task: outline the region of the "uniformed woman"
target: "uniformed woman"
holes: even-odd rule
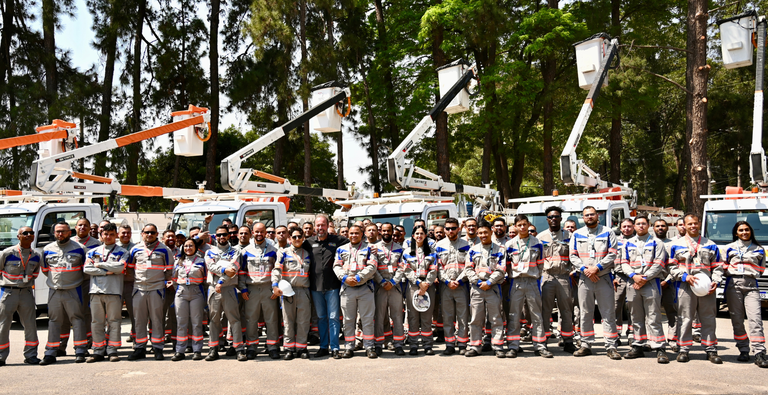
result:
[[[418,225],[413,228],[410,248],[404,251],[403,257],[404,267],[404,274],[408,281],[407,301],[408,319],[408,335],[410,339],[410,355],[418,355],[419,335],[426,355],[434,355],[432,335],[432,319],[435,302],[435,281],[437,277],[437,255],[430,248],[426,241],[427,231],[425,225]],[[424,295],[428,295],[428,302],[424,300]],[[414,297],[417,297],[417,305],[414,305]]]
[[[198,254],[198,245],[196,240],[190,238],[183,244],[182,253],[175,263],[173,271],[173,281],[178,285],[175,297],[177,324],[177,336],[176,351],[171,361],[179,361],[185,359],[185,350],[190,339],[193,353],[193,360],[202,360],[203,332],[203,322],[204,310],[206,303],[205,299],[204,284],[207,274],[205,262]]]

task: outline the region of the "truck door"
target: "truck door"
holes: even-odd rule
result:
[[[611,209],[611,217],[610,215],[611,224],[609,225],[616,235],[620,235],[620,227],[621,221],[625,218],[626,214],[624,208],[625,207],[620,207],[612,206]]]

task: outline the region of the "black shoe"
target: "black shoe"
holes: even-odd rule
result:
[[[146,357],[146,349],[142,348],[138,348],[140,349],[136,349],[128,356],[128,360],[132,360],[130,361],[141,359],[145,359]]]
[[[495,356],[498,358],[505,358],[506,355],[505,355],[504,351],[500,350],[496,350],[495,352]]]
[[[375,346],[375,348],[374,349],[377,355],[377,356],[381,356],[383,352],[383,348],[380,346]]]
[[[405,354],[405,353],[402,347],[396,347],[395,350],[395,355],[400,356],[404,356]]]
[[[723,362],[721,358],[719,356],[716,351],[710,351],[712,352],[707,352],[707,354],[708,360],[714,364],[722,364]]]
[[[234,347],[230,347],[226,352],[226,354],[225,355],[229,357],[237,355],[237,352],[235,348]]]
[[[307,349],[304,349],[299,351],[299,355],[301,359],[309,359],[310,357],[310,355]]]
[[[459,355],[465,355],[467,351],[467,349],[466,348],[460,348],[459,351]]]
[[[474,357],[479,355],[479,353],[473,348],[468,350],[467,350],[465,354],[465,357]]]
[[[218,348],[216,347],[210,349],[209,353],[205,358],[206,361],[214,361],[219,359],[219,357]]]
[[[280,354],[278,350],[274,349],[269,351],[269,357],[274,360],[280,359]]]
[[[582,347],[581,348],[573,353],[573,356],[578,357],[592,355],[592,352],[590,348]]]
[[[667,364],[669,363],[669,359],[665,350],[661,349],[660,349],[658,350],[657,351],[657,362],[660,364]]]
[[[293,352],[294,351],[287,351],[283,358],[283,360],[290,361],[288,360],[293,360],[295,356]]]
[[[321,348],[315,353],[314,357],[317,358],[325,356],[330,355],[330,350],[326,348]]]
[[[67,356],[67,354],[66,350],[58,349],[56,352],[56,357],[62,357]]]
[[[31,358],[26,358],[24,361],[25,364],[37,365],[40,364],[41,360],[37,357],[29,357]],[[4,360],[3,362],[5,362]]]
[[[354,355],[354,351],[351,349],[347,349],[343,352],[342,356],[343,358],[348,359],[353,357]]]
[[[429,348],[425,349],[425,355],[435,355],[435,354],[432,348]]]
[[[171,337],[171,335],[165,335],[164,342],[164,343],[168,344],[166,343],[172,343],[173,341]]]
[[[374,359],[378,358],[378,355],[374,348],[368,348],[366,352],[368,358],[370,359]]]
[[[768,361],[766,358],[766,354],[764,353],[759,353],[755,355],[755,362],[754,362],[758,367],[763,368],[768,368]]]
[[[492,347],[491,344],[484,344],[482,348],[483,353],[484,352],[487,352],[492,351]]]
[[[364,347],[362,341],[357,341],[355,344],[354,350],[356,351],[359,350],[363,350]]]
[[[628,359],[632,359],[641,358],[645,356],[642,348],[637,346],[632,346],[629,352],[627,352],[624,356],[624,358]]]
[[[43,366],[53,364],[57,362],[56,357],[45,355],[43,359],[39,364],[39,365]]]
[[[191,346],[187,346],[184,351],[186,353],[193,353],[193,350]]]
[[[204,358],[200,352],[196,352],[192,354],[194,355],[193,356],[192,360],[195,361],[203,360]]]
[[[677,354],[676,361],[681,363],[685,363],[689,362],[690,359],[689,358],[688,352],[681,352]]]
[[[413,356],[417,356],[418,354],[418,349],[416,348],[411,348],[409,352],[409,355]]]
[[[616,346],[622,346],[622,343],[620,338],[619,337],[616,341]]]
[[[109,354],[109,361],[112,362],[119,362],[120,360],[120,358],[117,353],[112,353],[114,354]]]
[[[154,359],[159,361],[160,360],[164,360],[164,356],[162,351],[158,349],[159,350],[155,350],[154,357]]]
[[[622,357],[618,352],[616,349],[612,348],[607,350],[606,354],[610,359],[615,360],[620,360],[623,358]]]
[[[104,361],[104,356],[96,354],[95,354],[91,356],[84,362],[88,363],[92,363],[97,362]]]
[[[440,333],[438,334],[437,334],[435,338],[435,342],[440,343],[444,343],[445,341],[445,339],[444,334]]]
[[[517,350],[515,349],[509,349],[505,355],[506,358],[516,358],[517,356]]]
[[[75,363],[84,363],[86,362],[86,358],[84,354],[76,354],[75,361]]]
[[[671,346],[670,347],[671,351],[678,353],[680,350],[680,346],[676,343]]]
[[[447,346],[445,350],[444,350],[442,354],[446,356],[453,355],[455,352],[455,347],[451,346]]]
[[[183,353],[177,353],[179,352],[175,353],[171,359],[171,361],[175,361],[173,362],[184,360],[185,358],[185,354]]]
[[[651,346],[646,344],[642,347],[642,351],[647,352],[652,352],[652,350]]]
[[[237,360],[241,362],[247,361],[248,359],[246,354],[245,351],[241,351],[237,352]]]
[[[739,356],[737,357],[737,361],[742,362],[749,362],[750,358],[749,353],[747,352],[740,352]]]
[[[553,358],[554,356],[552,352],[545,348],[544,349],[538,350],[535,351],[535,355],[540,356],[546,358]]]
[[[340,350],[332,350],[332,358],[335,359],[341,359],[342,357]]]
[[[566,342],[568,343],[564,343],[563,350],[565,352],[572,354],[577,350],[575,346],[572,342]]]
[[[246,356],[248,360],[252,360],[256,358],[257,354],[255,350],[250,350],[246,351]]]

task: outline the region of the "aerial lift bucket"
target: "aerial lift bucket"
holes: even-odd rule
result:
[[[315,130],[326,133],[340,132],[342,118],[341,109],[337,108],[339,106],[332,106],[310,120],[310,130]],[[342,87],[332,82],[326,84],[320,85],[316,87],[311,96],[310,105],[314,106],[319,104],[342,91]]]
[[[62,153],[66,151],[65,143],[66,135],[63,136],[64,140],[60,139],[56,139],[47,141],[43,141],[39,143],[39,149],[38,153],[40,158],[45,158]],[[51,125],[40,126],[35,129],[37,133],[53,133],[62,131],[66,132],[70,129],[77,128],[76,124],[67,122],[57,119],[55,119]]]
[[[203,156],[204,142],[210,138],[210,124],[203,125],[193,125],[177,131],[173,132],[174,151],[174,155],[181,156]],[[198,107],[190,105],[188,110],[172,112],[171,114],[174,122],[185,120],[204,114],[208,112],[207,108]]]
[[[464,74],[470,66],[465,60],[461,59],[441,67],[437,69],[439,82],[440,94],[442,98]],[[467,89],[463,89],[449,104],[444,111],[449,114],[464,112],[470,109],[469,96]]]
[[[574,44],[576,55],[578,75],[578,81],[579,85],[582,89],[589,90],[597,76],[597,72],[602,61],[606,57],[609,43],[609,36],[604,33],[600,33],[585,40]],[[609,85],[607,75],[602,86]]]
[[[748,66],[752,65],[754,49],[752,39],[752,35],[756,28],[756,13],[754,11],[734,17],[716,21],[720,27],[722,59],[724,67],[730,69]]]

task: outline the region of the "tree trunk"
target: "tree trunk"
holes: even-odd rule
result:
[[[99,118],[99,124],[98,141],[104,141],[109,139],[109,132],[111,125],[112,95],[113,81],[115,66],[117,45],[116,26],[115,18],[113,16],[115,10],[111,9],[108,14],[110,26],[107,35],[104,39],[106,44],[105,47],[106,54],[105,73],[102,88],[102,93],[101,114]],[[95,174],[105,176],[107,172],[107,157],[106,153],[95,154],[94,163],[94,170]]]
[[[687,198],[691,203],[688,208],[689,212],[701,215],[703,211],[704,202],[699,196],[706,194],[708,181],[707,172],[708,155],[707,150],[707,84],[710,65],[706,65],[708,4],[707,0],[689,0],[687,16],[687,48],[693,52],[687,55],[687,63],[686,76],[691,82],[690,86],[692,95],[688,95],[687,118],[691,120],[690,138],[688,142],[690,146],[690,158],[689,167],[691,183],[691,195]]]
[[[11,52],[10,50],[13,37],[15,34],[15,27],[13,23],[15,10],[15,0],[5,0],[5,1],[2,19],[2,38],[0,41],[0,79],[3,79],[4,84],[10,84],[11,56]]]
[[[689,160],[687,157],[687,149],[676,150],[675,157],[677,170],[677,174],[672,203],[672,207],[678,209],[682,209],[683,205],[683,190],[685,187],[686,180],[685,175],[687,171],[687,164]],[[683,142],[683,147],[688,147],[687,143]]]
[[[49,120],[55,119],[60,117],[57,102],[57,91],[58,83],[56,61],[55,27],[56,21],[56,9],[54,0],[42,0],[42,7],[43,36],[44,46],[44,55],[43,59],[46,77],[46,100],[48,108],[48,116]]]
[[[305,66],[308,61],[306,21],[307,21],[307,4],[306,0],[300,0],[300,33],[301,55],[301,75],[300,75],[302,91],[308,88],[308,76]],[[304,186],[311,187],[311,134],[308,120],[303,125],[304,149]],[[305,208],[307,212],[313,212],[311,196],[305,196]],[[309,110],[308,99],[303,93],[302,101],[303,111]]]
[[[450,175],[449,138],[447,124],[448,114],[442,111],[435,120],[436,128],[435,134],[436,152],[437,174],[442,177],[443,181],[450,182]],[[444,52],[441,48],[443,40],[443,30],[442,26],[437,26],[434,30],[432,41],[432,54],[434,66],[436,69],[446,64],[446,57]],[[441,97],[439,90],[439,84],[437,84],[436,101],[439,101]]]
[[[210,139],[207,141],[208,147],[206,165],[206,180],[208,188],[215,190],[216,183],[217,149],[217,143],[219,127],[220,112],[219,97],[219,72],[218,68],[219,62],[218,39],[220,4],[220,0],[211,0],[210,33],[209,52],[210,66],[211,96],[209,104],[211,111]]]
[[[2,66],[2,73],[0,77],[6,85],[5,90],[8,96],[8,112],[9,116],[7,128],[9,132],[9,136],[18,136],[18,128],[16,124],[15,109],[16,105],[15,94],[15,88],[11,82],[13,74],[13,70],[11,62],[11,45],[15,32],[14,20],[15,14],[15,0],[6,0],[4,9],[1,46]],[[20,176],[18,171],[10,172],[12,179],[4,182],[8,188],[15,189],[20,188]],[[11,147],[11,153],[12,163],[19,163],[19,147]]]
[[[390,146],[395,147],[400,143],[399,136],[399,131],[396,120],[396,111],[397,107],[394,95],[395,90],[393,81],[392,66],[388,60],[384,60],[383,64],[384,72],[384,78],[385,88],[384,93],[387,110],[387,127],[389,132]],[[389,47],[384,12],[384,8],[381,0],[375,0],[374,3],[376,15],[379,53],[386,53]],[[387,59],[387,55],[383,58]]]
[[[543,136],[542,140],[543,148],[542,156],[543,160],[543,175],[542,186],[544,195],[550,195],[554,189],[553,155],[552,146],[552,134],[554,127],[554,104],[553,85],[556,75],[557,67],[555,55],[549,55],[544,61],[542,65],[543,90],[545,98],[543,108]],[[552,9],[558,9],[558,0],[548,0],[548,7]]]
[[[371,180],[374,192],[380,194],[381,190],[379,175],[378,140],[374,114],[370,97],[370,92],[367,77],[368,77],[367,72],[364,71],[363,80],[363,84],[365,95],[365,100],[368,117],[368,122],[370,130],[371,130],[370,135],[371,146],[370,150],[372,163],[372,175]]]
[[[140,131],[142,126],[141,121],[142,98],[141,91],[141,71],[142,37],[143,23],[146,12],[146,0],[139,0],[136,18],[135,29],[133,55],[132,84],[132,130],[134,133]],[[126,147],[128,155],[127,172],[126,180],[128,184],[134,185],[138,184],[138,166],[141,144],[131,144]],[[132,197],[129,200],[129,210],[133,212],[138,211],[139,207],[138,198]]]
[[[622,122],[621,99],[618,95],[614,97],[612,105],[612,114],[609,149],[610,167],[610,172],[609,179],[611,183],[620,184],[621,172],[621,145],[622,141],[621,136]],[[612,34],[615,38],[621,35],[620,6],[622,1],[618,0],[611,0],[611,6]]]
[[[481,180],[483,184],[490,184],[490,164],[492,144],[492,133],[490,130],[486,130],[484,137],[482,157]]]

